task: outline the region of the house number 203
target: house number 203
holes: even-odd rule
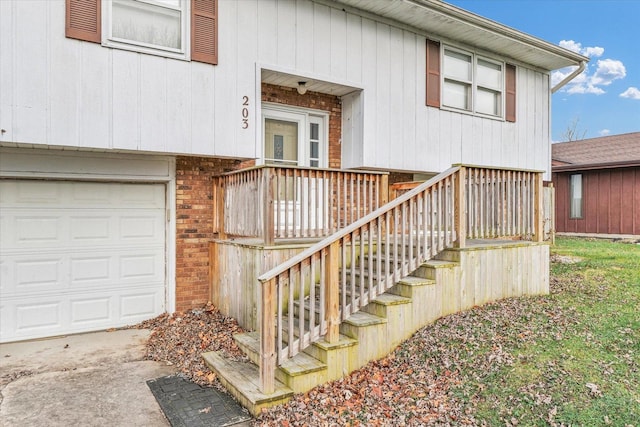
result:
[[[247,96],[243,96],[242,99],[242,109],[241,111],[242,121],[241,123],[242,129],[247,129],[249,126],[249,108],[248,110],[249,104],[249,97]]]

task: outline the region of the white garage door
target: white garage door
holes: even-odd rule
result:
[[[109,328],[131,324],[153,317],[165,311],[165,188],[163,184],[98,183],[59,181],[0,180],[0,341],[4,342]]]

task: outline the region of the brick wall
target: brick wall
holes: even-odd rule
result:
[[[237,169],[239,164],[237,160],[207,158],[195,157],[177,157],[176,163],[176,310],[182,311],[202,305],[209,300],[209,275],[208,243],[214,237],[213,230],[213,205],[212,178],[222,173]]]
[[[300,95],[295,88],[280,86],[262,83],[262,101],[282,104],[291,106],[308,108],[325,111],[329,113],[329,130],[328,141],[329,145],[328,150],[329,154],[328,165],[331,168],[341,168],[341,147],[340,143],[341,137],[341,102],[340,97],[309,91],[304,95]]]

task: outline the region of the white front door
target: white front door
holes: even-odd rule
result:
[[[166,290],[166,208],[164,184],[138,184],[65,181],[21,180],[0,180],[0,334],[0,342],[12,341],[111,328],[133,324],[165,312]]]
[[[264,155],[263,162],[267,164],[278,164],[308,167],[315,167],[326,168],[328,164],[328,143],[327,139],[328,133],[328,114],[322,111],[303,109],[263,104],[262,116],[264,133],[263,139]]]

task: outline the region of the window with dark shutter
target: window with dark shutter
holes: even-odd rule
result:
[[[65,36],[69,38],[73,38],[91,42],[101,43],[101,0],[66,0]]]
[[[426,44],[426,106],[440,107],[440,43],[433,41],[427,39]]]
[[[511,122],[516,122],[516,67],[510,64],[506,64],[505,87],[506,85],[505,112],[505,117],[506,121]]]
[[[217,0],[193,0],[191,8],[191,60],[201,62],[217,65],[218,55],[218,34],[217,15],[218,9]]]

